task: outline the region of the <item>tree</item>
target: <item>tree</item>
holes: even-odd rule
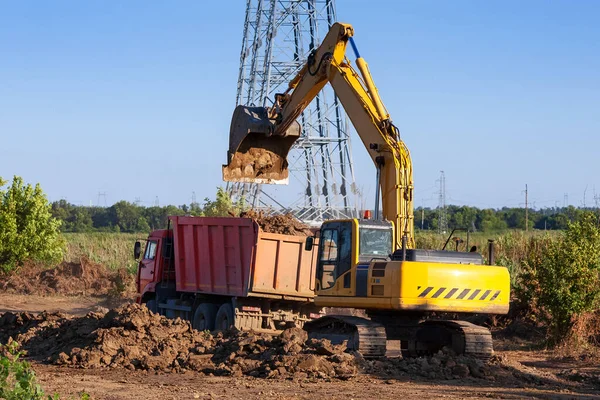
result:
[[[61,222],[52,216],[51,208],[39,184],[33,187],[29,184],[25,185],[21,177],[14,176],[12,185],[5,189],[1,189],[8,183],[0,178],[0,269],[6,272],[14,269],[27,260],[40,261],[49,263],[58,262],[62,259],[65,248],[64,242],[59,232]]]
[[[203,215],[208,216],[223,216],[238,215],[245,207],[245,203],[243,198],[234,203],[228,193],[220,187],[218,187],[216,195],[216,199],[213,201],[208,198],[205,199],[203,210]]]

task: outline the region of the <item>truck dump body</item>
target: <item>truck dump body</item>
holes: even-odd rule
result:
[[[305,237],[266,233],[261,230],[256,222],[247,218],[201,218],[176,216],[171,218],[174,238],[174,263],[177,291],[241,297],[261,297],[311,301],[314,295],[316,252],[304,250]]]

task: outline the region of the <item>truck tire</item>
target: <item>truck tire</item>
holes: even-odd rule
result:
[[[154,313],[156,313],[158,312],[157,308],[157,304],[155,299],[149,299],[145,304],[148,309]]]
[[[235,325],[234,324],[233,306],[229,303],[222,304],[217,312],[215,322],[215,331],[224,331]]]
[[[192,327],[198,331],[202,331],[206,330],[213,331],[215,322],[216,306],[212,304],[208,303],[201,303],[197,307],[193,317],[192,323]]]

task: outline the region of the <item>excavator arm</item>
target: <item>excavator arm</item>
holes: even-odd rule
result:
[[[412,165],[409,153],[380,98],[365,61],[360,56],[352,38],[353,30],[352,25],[336,23],[331,28],[320,46],[309,56],[308,61],[292,81],[285,93],[275,95],[274,106],[269,108],[238,106],[235,110],[231,126],[228,165],[223,167],[223,180],[230,181],[266,183],[287,183],[288,176],[287,163],[287,153],[300,135],[300,127],[296,120],[327,83],[331,84],[376,167],[377,174],[376,219],[379,215],[379,194],[381,194],[382,209],[381,217],[395,223],[395,248],[401,248],[402,236],[406,237],[406,248],[414,248],[413,221],[413,190]],[[353,47],[358,71],[352,66],[346,55],[348,42]]]

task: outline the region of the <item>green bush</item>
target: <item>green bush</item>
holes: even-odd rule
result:
[[[0,399],[17,400],[27,399],[35,400],[47,398],[41,388],[36,382],[35,374],[28,363],[20,360],[22,353],[18,351],[18,344],[12,340],[8,345],[0,347],[0,351],[4,354],[0,358]]]
[[[37,382],[35,373],[28,362],[21,360],[23,354],[19,349],[19,344],[10,338],[8,344],[4,345],[0,345],[0,399],[13,400],[58,400],[61,398],[56,394],[52,396],[45,394],[43,390]],[[79,400],[89,400],[90,396],[85,392],[81,392],[79,396]]]
[[[578,317],[597,308],[600,300],[600,230],[597,223],[597,217],[592,213],[585,213],[575,222],[570,224],[566,230],[558,239],[546,242],[530,253],[523,263],[519,281],[519,293],[523,301],[529,301],[541,320],[546,323],[549,329],[549,339],[552,344],[557,344],[569,336]]]
[[[59,233],[60,222],[51,216],[51,209],[46,197],[38,183],[34,188],[29,184],[24,184],[22,178],[15,176],[11,185],[5,189],[1,189],[8,183],[0,178],[0,270],[6,272],[14,269],[27,260],[41,261],[50,263],[58,262],[62,259],[64,251],[64,243]]]

